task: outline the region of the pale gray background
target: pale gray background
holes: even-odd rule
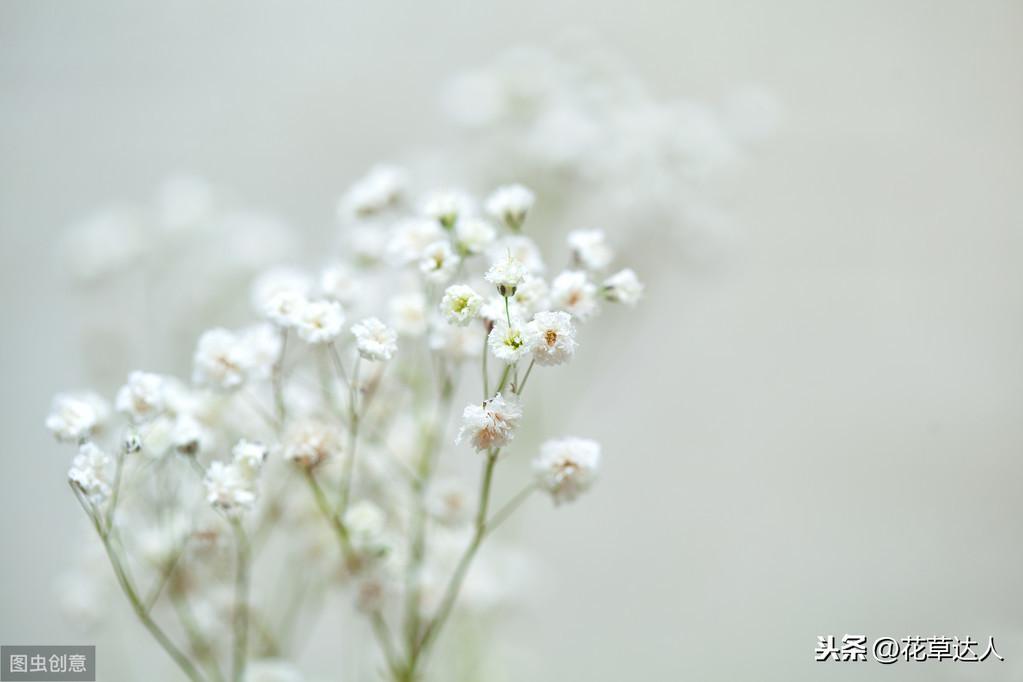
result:
[[[0,2],[0,211],[3,330],[0,486],[0,642],[47,643],[76,639],[50,600],[49,583],[63,561],[75,511],[62,481],[68,458],[41,429],[51,393],[76,381],[77,347],[65,321],[69,302],[50,255],[54,233],[69,220],[111,198],[142,199],[169,170],[193,169],[313,229],[323,225],[340,188],[370,163],[430,137],[437,119],[425,115],[444,76],[521,41],[542,43],[577,23],[599,30],[662,93],[716,96],[737,83],[770,85],[786,102],[787,124],[745,177],[734,212],[747,229],[743,243],[712,269],[662,276],[652,284],[641,325],[618,332],[626,354],[592,384],[573,426],[600,431],[608,466],[598,494],[564,514],[533,506],[526,521],[549,570],[513,635],[525,655],[510,678],[540,680],[1020,679],[1023,674],[1023,271],[1019,265],[1023,240],[1023,2],[710,2],[600,2],[231,3]],[[816,665],[811,662],[817,633],[994,635],[1008,661],[974,668],[950,665]]]

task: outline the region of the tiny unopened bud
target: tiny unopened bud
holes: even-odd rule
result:
[[[127,432],[124,437],[122,445],[123,451],[126,454],[133,454],[139,452],[142,448],[142,440],[138,433],[132,430]]]

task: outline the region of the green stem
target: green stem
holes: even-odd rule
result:
[[[236,540],[236,569],[235,592],[234,635],[232,674],[233,682],[240,682],[244,679],[248,648],[249,610],[248,601],[250,558],[248,541],[243,527],[239,519],[232,519],[231,524],[233,528]]]
[[[521,384],[517,385],[515,391],[516,395],[521,395],[525,387],[535,363],[535,358],[531,359],[531,360],[526,372],[522,380]]]

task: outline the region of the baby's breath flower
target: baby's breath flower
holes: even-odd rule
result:
[[[305,295],[297,291],[289,290],[283,290],[275,293],[267,299],[262,310],[263,315],[273,323],[282,328],[293,328],[299,325],[309,303]]]
[[[561,311],[537,313],[526,328],[526,333],[529,338],[528,344],[532,349],[533,357],[537,364],[547,366],[562,364],[568,361],[573,355],[577,346],[575,335],[575,329],[570,314]]]
[[[350,217],[367,217],[380,212],[398,203],[407,183],[407,178],[404,170],[396,166],[381,164],[375,166],[362,178],[350,187],[340,202],[338,208],[339,217],[343,219]]]
[[[68,472],[68,479],[94,504],[101,504],[111,495],[111,481],[110,470],[111,458],[102,450],[92,442],[86,442],[81,444]]]
[[[576,263],[589,270],[601,270],[607,267],[613,259],[613,252],[606,242],[604,231],[595,229],[593,230],[576,230],[569,233],[567,237],[567,242]]]
[[[327,459],[340,454],[340,436],[332,427],[315,420],[310,419],[295,422],[287,429],[283,440],[284,458],[306,468],[313,468]]]
[[[636,274],[632,269],[626,268],[605,279],[602,286],[602,293],[607,300],[632,306],[637,304],[643,294],[644,286],[639,280]]]
[[[362,289],[362,284],[359,277],[348,267],[342,264],[335,264],[325,268],[320,274],[320,288],[325,296],[344,304],[350,304],[357,299]]]
[[[448,287],[443,296],[440,305],[441,312],[447,321],[452,324],[462,326],[468,325],[470,321],[476,317],[483,302],[483,298],[469,286],[460,284]]]
[[[284,266],[270,269],[259,276],[254,282],[251,289],[251,300],[255,310],[281,324],[287,324],[294,312],[288,310],[290,304],[303,301],[312,290],[312,281],[306,273],[293,267]],[[284,316],[280,323],[273,315]],[[284,294],[277,302],[273,300]]]
[[[207,437],[204,427],[190,414],[180,414],[174,420],[170,433],[171,444],[179,453],[190,456],[196,455],[202,448]]]
[[[445,232],[435,221],[421,218],[403,219],[396,224],[387,245],[387,251],[392,262],[399,266],[418,262],[422,257],[427,247],[446,238]]]
[[[426,247],[419,264],[420,270],[428,281],[435,283],[444,283],[451,279],[457,270],[460,259],[451,247],[449,241],[445,240],[436,242]]]
[[[516,292],[512,300],[520,306],[520,313],[526,316],[548,307],[549,303],[548,299],[549,287],[543,278],[533,274],[526,274],[522,282],[516,289]]]
[[[551,287],[551,302],[552,306],[568,312],[581,322],[590,318],[598,312],[597,288],[589,279],[584,271],[571,270],[560,273],[553,281]]]
[[[296,326],[297,333],[303,340],[314,344],[331,342],[339,335],[345,320],[343,309],[337,302],[323,300],[309,302],[304,306]]]
[[[496,231],[490,223],[482,219],[476,218],[465,218],[458,221],[454,231],[454,240],[459,252],[465,255],[475,255],[483,252],[496,239]]]
[[[509,252],[504,258],[494,263],[485,274],[485,279],[496,286],[500,295],[504,297],[514,296],[518,285],[522,282],[527,272],[525,266]]]
[[[116,397],[115,406],[118,411],[128,415],[135,422],[141,422],[152,418],[162,412],[165,406],[164,381],[162,377],[155,374],[139,371],[134,371],[129,375],[127,383],[119,389]]]
[[[213,461],[207,469],[204,481],[206,489],[206,500],[214,507],[220,509],[230,516],[234,516],[249,509],[254,505],[256,498],[255,481],[245,474],[239,466],[233,463],[228,464],[220,461]]]
[[[534,204],[535,196],[531,190],[519,184],[513,184],[497,188],[486,200],[486,211],[504,222],[510,229],[519,230],[525,220],[527,214]]]
[[[470,404],[463,410],[463,424],[456,439],[456,444],[466,440],[478,451],[488,450],[503,447],[513,440],[519,422],[522,416],[522,409],[516,398],[506,399],[500,393],[480,404]]]
[[[232,450],[233,461],[239,468],[242,473],[252,477],[256,475],[261,469],[268,455],[268,448],[260,442],[256,441],[252,441],[242,438],[236,444]]]
[[[199,339],[193,361],[193,380],[196,384],[223,389],[233,389],[239,387],[245,380],[247,370],[250,364],[249,350],[235,334],[223,328],[216,328],[203,333]]]
[[[419,291],[397,295],[391,298],[389,305],[391,322],[398,333],[405,336],[420,336],[425,333],[427,326],[426,303],[425,297]]]
[[[378,319],[379,318],[368,318],[353,326],[351,331],[356,340],[357,349],[361,357],[374,361],[389,361],[397,350],[397,333]]]
[[[240,331],[240,343],[243,348],[243,353],[247,359],[247,373],[255,379],[266,379],[270,377],[274,365],[278,360],[281,349],[282,339],[280,330],[270,323],[260,323],[248,327]]]
[[[367,500],[362,500],[352,505],[345,514],[344,520],[353,546],[357,551],[365,553],[377,553],[387,547],[384,541],[384,535],[386,524],[386,517],[383,511],[375,504]]]
[[[527,271],[536,274],[543,274],[545,266],[540,249],[530,237],[522,234],[510,234],[496,241],[488,250],[488,258],[492,264],[507,258],[509,253],[524,266]]]
[[[476,213],[476,206],[472,197],[460,190],[445,190],[447,191],[434,192],[425,199],[422,206],[422,211],[424,215],[435,220],[446,229],[451,229],[460,219]]]
[[[61,393],[56,395],[53,400],[51,410],[45,421],[46,428],[52,432],[59,441],[78,441],[94,434],[98,431],[109,416],[110,407],[98,394],[87,392],[79,394]]]
[[[591,487],[596,478],[600,459],[600,445],[592,440],[573,437],[566,437],[547,441],[541,447],[539,455],[533,462],[533,467],[539,487],[551,494],[555,504],[571,501]]]
[[[531,352],[533,340],[526,330],[526,326],[514,317],[509,325],[506,319],[497,320],[488,337],[488,346],[495,357],[509,364],[513,364]]]
[[[471,509],[470,496],[465,488],[459,481],[452,479],[435,482],[427,498],[427,509],[433,518],[442,524],[450,526],[457,526],[462,524],[470,518]]]

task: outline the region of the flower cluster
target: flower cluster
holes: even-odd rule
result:
[[[229,663],[236,679],[283,645],[250,638],[254,625],[278,617],[252,587],[255,550],[275,532],[286,555],[304,560],[308,581],[344,591],[374,625],[383,662],[394,680],[416,680],[452,614],[500,601],[500,569],[475,556],[480,545],[531,493],[547,493],[556,504],[572,501],[592,486],[600,460],[595,441],[560,436],[538,446],[518,436],[530,413],[525,393],[531,375],[570,363],[584,344],[584,326],[607,304],[637,304],[644,289],[632,269],[613,271],[614,250],[602,230],[571,230],[561,253],[567,268],[550,277],[540,248],[530,235],[535,194],[521,184],[499,187],[481,200],[462,190],[435,191],[414,202],[407,195],[408,174],[393,166],[377,166],[345,194],[337,209],[353,247],[315,273],[286,265],[268,269],[252,282],[249,301],[257,320],[241,328],[214,327],[200,334],[194,345],[190,382],[165,374],[134,370],[114,396],[113,407],[94,393],[59,393],[45,424],[58,440],[78,444],[67,479],[105,547],[122,589],[174,660],[193,681],[219,676]],[[532,476],[519,494],[498,508],[491,495],[498,462],[535,448]],[[180,649],[156,621],[168,601],[175,609],[210,609],[208,623],[189,618],[181,624],[193,644]],[[482,483],[474,496],[458,479],[459,469],[482,466]],[[465,400],[457,435],[444,417],[459,400]],[[148,594],[140,578],[150,574]]]

